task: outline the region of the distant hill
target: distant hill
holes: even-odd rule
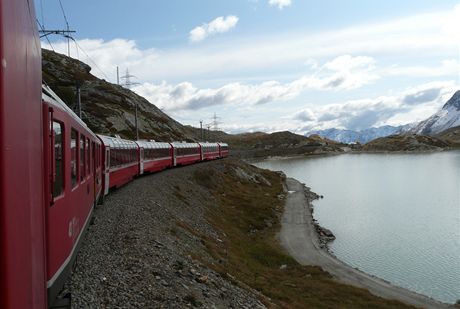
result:
[[[427,119],[421,122],[408,132],[412,133],[428,135],[433,135],[437,134],[454,127],[460,126],[460,90],[459,90],[446,102],[442,109]]]
[[[306,135],[309,136],[315,134],[329,139],[337,142],[349,144],[356,143],[366,143],[377,138],[391,135],[396,134],[404,130],[406,126],[391,126],[388,125],[379,127],[366,129],[358,131],[332,128],[331,129],[311,131]]]
[[[44,82],[50,86],[71,109],[76,110],[76,86],[78,82],[81,86],[82,118],[95,133],[112,135],[117,134],[125,138],[135,139],[135,104],[138,104],[139,134],[141,139],[152,139],[164,141],[187,140],[197,140],[199,136],[194,135],[194,131],[188,129],[167,115],[144,98],[125,88],[100,79],[91,74],[91,67],[81,61],[44,49],[42,49],[42,68]]]
[[[286,131],[268,134],[261,132],[239,134],[237,135],[228,135],[222,138],[231,145],[233,154],[238,156],[250,158],[256,158],[272,156],[285,156],[306,155],[326,153],[338,153],[343,152],[343,147],[346,145],[317,136],[307,137]]]
[[[362,151],[390,152],[395,151],[436,151],[451,148],[453,145],[449,142],[439,138],[430,136],[411,134],[405,134],[401,135],[393,135],[376,139],[362,146]]]

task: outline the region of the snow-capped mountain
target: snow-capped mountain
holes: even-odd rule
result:
[[[451,99],[449,99],[442,109],[432,116],[425,120],[419,123],[413,128],[409,130],[409,132],[419,134],[431,135],[439,133],[451,128],[458,126],[460,126],[460,90],[455,93]]]
[[[333,128],[324,130],[312,131],[307,134],[307,136],[314,134],[339,142],[346,143],[366,143],[374,139],[387,136],[398,133],[406,129],[406,126],[398,126],[398,127],[386,125],[376,128],[371,128],[359,131],[348,130],[342,129],[337,129]]]

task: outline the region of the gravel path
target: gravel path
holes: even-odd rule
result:
[[[367,289],[372,293],[381,297],[389,299],[395,299],[408,304],[424,308],[449,308],[449,305],[444,304],[427,297],[399,287],[394,286],[380,279],[360,271],[347,265],[331,255],[325,250],[320,248],[320,242],[314,228],[311,208],[311,192],[307,189],[297,180],[288,178],[286,182],[290,194],[288,195],[282,220],[282,228],[280,233],[280,237],[283,247],[300,263],[304,265],[316,265],[321,267],[340,281],[359,287]]]
[[[64,292],[72,292],[72,308],[174,308],[195,307],[218,308],[265,308],[254,293],[238,287],[203,264],[219,263],[206,254],[206,250],[200,239],[203,235],[219,242],[219,235],[205,219],[205,212],[211,207],[217,207],[205,189],[193,182],[193,172],[205,164],[215,164],[217,169],[222,161],[214,161],[162,172],[139,178],[109,195],[103,206],[98,206],[95,212],[95,222],[90,227],[81,250],[77,258],[77,263]],[[193,256],[194,252],[200,252],[200,257]]]

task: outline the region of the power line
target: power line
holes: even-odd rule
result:
[[[77,41],[72,38],[72,39],[75,43],[78,49],[79,48],[86,56],[95,66],[102,74],[106,79],[106,80],[110,80],[109,79],[102,69],[97,65],[95,61],[92,60],[92,59],[86,52],[78,43]]]
[[[41,15],[43,27],[45,26],[44,14],[43,5],[43,0],[40,0]]]
[[[64,18],[67,28],[69,28],[69,25],[66,14],[65,13],[61,0],[59,0],[60,7],[63,15],[64,17]]]

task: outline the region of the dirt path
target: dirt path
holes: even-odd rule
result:
[[[417,307],[428,308],[449,308],[449,305],[441,303],[430,298],[390,284],[389,283],[353,268],[340,261],[331,255],[326,251],[320,248],[318,237],[314,229],[312,215],[309,209],[309,202],[305,196],[303,184],[294,179],[288,178],[286,182],[287,187],[290,192],[287,199],[283,216],[280,237],[283,247],[300,263],[304,265],[316,265],[321,267],[339,280],[346,283],[369,290],[372,293],[381,297],[389,299],[395,299],[400,301]]]

